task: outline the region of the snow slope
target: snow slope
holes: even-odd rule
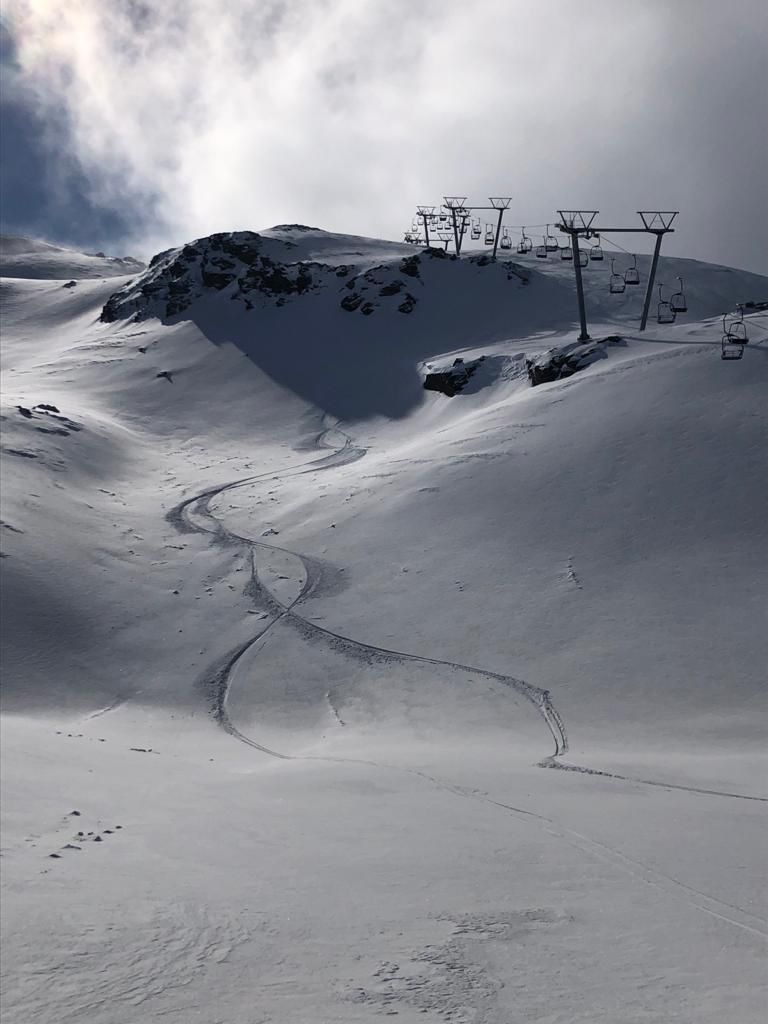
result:
[[[607,265],[585,272],[593,337],[620,335],[592,365],[570,378],[530,388],[524,357],[574,339],[575,304],[569,268],[555,261],[447,259],[402,245],[293,226],[202,239],[160,257],[131,280],[3,280],[2,535],[4,711],[4,1007],[8,1021],[253,1021],[365,1021],[396,1013],[401,1021],[755,1022],[765,1009],[765,672],[767,319],[748,316],[751,341],[740,363],[720,361],[720,313],[768,294],[768,279],[691,261],[661,259],[661,279],[685,278],[690,313],[676,324],[636,334],[641,295],[607,296]],[[478,372],[454,399],[422,389],[428,370],[483,356]]]
[[[107,257],[104,253],[86,254],[53,245],[46,242],[13,235],[0,235],[0,277],[31,279],[67,280],[74,279],[113,278],[143,271],[146,265],[131,257]]]

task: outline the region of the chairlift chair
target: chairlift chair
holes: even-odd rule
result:
[[[505,250],[511,249],[512,245],[512,241],[507,229],[505,227],[502,237],[500,241],[500,247]]]
[[[625,284],[630,286],[639,285],[640,281],[640,277],[636,262],[636,255],[633,254],[633,266],[627,269],[624,274]]]
[[[589,254],[585,251],[579,249],[579,264],[581,268],[587,267],[589,263],[590,259]]]
[[[687,303],[683,287],[683,282],[681,277],[676,277],[680,287],[677,292],[673,293],[670,299],[670,304],[675,313],[687,313]]]
[[[597,242],[590,247],[589,254],[589,260],[597,262],[604,260],[604,252],[600,244],[600,234],[595,235]]]
[[[548,252],[545,239],[544,238],[542,244],[536,247],[535,254],[536,258],[543,259],[548,259]]]
[[[731,341],[724,335],[721,342],[721,360],[737,360],[743,357],[745,345]]]
[[[533,248],[531,239],[525,234],[525,229],[523,226],[522,231],[521,238],[517,246],[517,252],[520,254],[528,254]]]
[[[746,325],[743,319],[743,308],[739,305],[737,314],[729,314],[738,318],[727,322],[728,313],[723,316],[723,325],[724,333],[731,340],[739,344],[747,344],[749,339]]]
[[[564,246],[560,248],[560,256],[561,260],[566,261],[573,261],[573,249],[570,239]]]
[[[486,223],[484,239],[485,245],[493,245],[494,241],[494,237],[495,233],[492,225]]]
[[[657,308],[657,322],[660,324],[670,324],[675,322],[676,314],[669,301],[664,300],[662,293],[663,284],[659,283],[659,302]]]
[[[620,294],[624,292],[626,284],[623,275],[616,273],[614,265],[616,259],[611,259],[611,273],[609,281],[609,292],[612,294]]]
[[[544,237],[544,243],[548,252],[554,252],[558,251],[559,245],[556,237],[550,234],[550,225],[547,223],[547,231]]]
[[[480,219],[472,223],[471,232],[471,238],[474,240],[478,240],[480,237],[482,232]]]
[[[739,319],[727,322],[728,313],[723,316],[723,333],[721,341],[721,359],[726,360],[737,360],[743,357],[745,347],[748,341],[746,326],[743,321],[743,310],[739,308]]]

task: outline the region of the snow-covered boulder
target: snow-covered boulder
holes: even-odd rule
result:
[[[599,341],[577,342],[553,348],[526,358],[526,366],[531,384],[533,386],[567,377],[599,360],[606,358],[606,346],[624,344],[624,339],[617,335],[612,335]]]
[[[464,389],[472,376],[486,357],[482,356],[477,359],[465,362],[462,358],[456,358],[450,367],[435,370],[427,374],[424,381],[424,389],[441,392],[449,397],[453,397]]]

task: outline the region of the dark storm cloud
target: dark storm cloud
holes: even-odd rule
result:
[[[24,77],[17,64],[12,36],[5,25],[0,25],[0,232],[26,234],[81,247],[98,248],[125,237],[130,231],[128,214],[119,209],[100,205],[93,199],[92,174],[85,174],[78,164],[74,142],[70,135],[66,106],[53,104],[41,112],[32,92],[25,87]]]
[[[18,209],[19,224],[38,208],[39,233],[59,233],[69,224],[102,240],[105,233],[147,251],[206,232],[300,220],[334,229],[398,237],[417,202],[437,202],[444,193],[513,195],[512,222],[531,224],[552,220],[558,205],[600,208],[602,218],[632,222],[639,207],[680,207],[679,229],[666,251],[766,271],[768,262],[761,226],[766,216],[766,14],[758,0],[664,0],[633,4],[595,0],[530,3],[496,0],[371,4],[348,0],[163,4],[150,0],[108,5],[94,0],[73,0],[64,7],[44,0],[12,0],[7,6],[18,49],[19,70],[9,129],[19,152],[29,150],[30,175],[8,172],[6,208]]]

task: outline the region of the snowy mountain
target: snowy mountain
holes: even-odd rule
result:
[[[573,268],[558,259],[466,257],[286,224],[267,231],[218,233],[105,277],[105,261],[23,241],[3,249],[2,539],[4,710],[5,1007],[11,1021],[126,1023],[174,1014],[187,1021],[372,1021],[396,1012],[402,1021],[758,1022],[764,1008],[764,866],[766,614],[766,406],[768,319],[753,305],[743,360],[721,361],[722,314],[768,298],[768,278],[694,261],[662,258],[658,278],[672,288],[682,277],[689,313],[638,334],[643,286],[610,296],[608,262],[584,269],[592,344],[575,348]],[[531,386],[533,370],[556,361],[562,377]]]
[[[146,268],[142,262],[130,257],[107,257],[103,252],[87,254],[52,245],[46,242],[19,236],[2,234],[0,238],[0,277],[55,280],[68,279],[115,278],[142,271]]]

